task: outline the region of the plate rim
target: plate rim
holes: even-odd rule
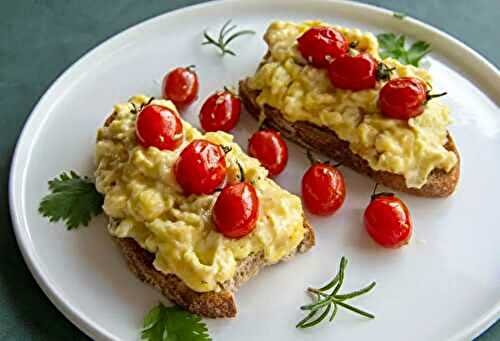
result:
[[[31,145],[26,138],[30,130],[37,131],[35,119],[42,123],[48,117],[41,108],[47,103],[49,109],[54,104],[48,98],[67,78],[71,82],[70,73],[78,68],[91,65],[85,65],[95,57],[99,57],[99,50],[110,50],[113,44],[119,43],[121,38],[144,25],[186,12],[202,10],[209,7],[215,7],[230,4],[245,4],[244,0],[215,0],[180,8],[153,16],[130,26],[99,43],[81,56],[67,67],[60,73],[35,104],[23,126],[22,130],[17,140],[11,162],[9,176],[9,209],[16,240],[25,262],[40,288],[61,313],[82,331],[89,336],[95,339],[118,340],[115,336],[105,329],[92,323],[87,316],[73,306],[63,297],[57,293],[50,280],[41,270],[41,264],[34,251],[33,242],[27,228],[28,224],[25,214],[23,195],[27,168],[23,166],[29,154],[22,151],[30,151]],[[415,18],[406,17],[405,22],[443,41],[466,53],[468,58],[480,62],[476,67],[476,72],[483,74],[489,73],[500,82],[500,71],[486,58],[455,37]],[[457,333],[450,339],[461,339],[477,337],[500,318],[500,299],[490,311],[485,312],[470,325]],[[319,3],[331,3],[355,11],[366,10],[392,16],[393,11],[379,6],[342,0],[315,0]],[[500,99],[491,97],[491,88],[487,92],[475,82],[473,82],[489,99],[498,105]],[[267,0],[254,0],[252,4],[257,7],[266,6]],[[302,0],[278,0],[273,3],[280,3],[300,3]],[[467,80],[472,81],[469,74]],[[495,96],[500,97],[500,93]]]

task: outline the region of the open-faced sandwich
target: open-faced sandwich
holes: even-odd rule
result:
[[[109,233],[115,238],[131,269],[140,279],[151,284],[174,302],[192,312],[209,317],[232,317],[236,315],[235,290],[263,267],[286,259],[298,252],[307,251],[314,243],[314,232],[304,217],[300,199],[283,189],[267,177],[268,173],[257,160],[246,155],[226,132],[211,132],[204,135],[182,120],[172,102],[136,95],[128,103],[116,105],[113,113],[98,132],[96,150],[97,165],[96,176],[96,189],[104,195],[104,211],[109,217]]]
[[[450,195],[457,185],[460,169],[459,153],[447,128],[451,121],[447,107],[432,98],[439,96],[432,92],[430,75],[426,70],[409,65],[404,65],[392,58],[380,59],[377,39],[373,34],[317,22],[294,23],[278,21],[270,25],[264,38],[269,48],[255,75],[240,82],[240,95],[245,106],[250,113],[280,131],[284,135],[307,148],[318,151],[390,188],[421,196],[432,197],[444,197]]]

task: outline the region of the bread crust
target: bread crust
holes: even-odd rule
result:
[[[290,122],[285,119],[279,110],[266,105],[262,111],[256,100],[260,92],[249,88],[247,79],[239,82],[239,94],[246,109],[257,120],[262,112],[266,115],[266,124],[278,130],[287,138],[304,147],[321,153],[352,169],[373,179],[378,183],[395,190],[423,197],[447,197],[453,193],[457,185],[460,174],[460,158],[458,150],[450,134],[448,132],[448,141],[444,148],[456,154],[458,161],[454,168],[448,173],[440,169],[434,169],[429,176],[427,182],[420,188],[410,188],[406,186],[405,178],[401,175],[383,171],[375,171],[369,166],[368,162],[350,150],[348,142],[340,139],[334,131],[325,127],[321,127],[305,121]]]
[[[113,237],[124,256],[130,270],[142,281],[151,285],[158,290],[171,301],[189,311],[199,315],[211,318],[225,318],[236,317],[237,309],[234,293],[242,284],[257,274],[262,268],[271,264],[266,262],[262,253],[251,255],[239,261],[234,277],[221,285],[221,290],[201,293],[191,289],[178,277],[174,274],[165,274],[155,269],[153,263],[155,255],[142,248],[133,238],[119,238]],[[315,245],[315,235],[312,227],[304,217],[304,225],[305,233],[303,239],[294,252],[283,260],[289,259],[297,252],[305,252]],[[114,111],[106,120],[104,125],[109,126],[116,116]],[[110,218],[109,224],[114,225],[118,224],[119,220]]]

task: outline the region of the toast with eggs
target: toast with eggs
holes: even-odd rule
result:
[[[286,137],[304,147],[321,153],[360,173],[370,177],[379,183],[396,190],[423,197],[446,197],[454,192],[460,176],[460,159],[458,150],[447,127],[451,120],[448,114],[448,108],[437,101],[429,102],[423,114],[405,121],[387,118],[378,112],[377,100],[382,81],[373,89],[353,91],[334,88],[330,82],[326,70],[312,67],[301,55],[297,48],[297,38],[312,27],[328,25],[320,22],[307,22],[299,24],[280,21],[271,24],[264,37],[269,49],[254,75],[239,82],[239,93],[246,109],[253,117],[279,131]],[[342,33],[349,42],[356,42],[358,51],[369,54],[377,60],[382,60],[378,52],[378,42],[372,34],[336,26],[332,27]],[[404,65],[395,60],[388,58],[382,61],[399,77],[416,77],[430,84],[431,79],[428,71],[409,65]]]
[[[257,274],[263,267],[289,259],[298,252],[305,252],[315,244],[314,231],[304,217],[300,199],[282,189],[267,176],[267,171],[254,159],[246,155],[232,140],[232,136],[222,132],[202,134],[183,121],[184,141],[179,150],[194,139],[206,139],[232,148],[226,155],[229,177],[238,171],[235,161],[241,163],[245,170],[245,177],[254,183],[261,203],[258,221],[254,231],[239,239],[230,239],[215,231],[210,214],[218,193],[207,195],[184,195],[172,175],[172,163],[178,156],[179,151],[163,151],[153,147],[145,148],[137,144],[135,136],[135,120],[142,107],[150,103],[176,109],[170,101],[154,100],[145,96],[135,96],[129,102],[115,106],[115,110],[98,132],[96,151],[97,166],[96,175],[96,187],[105,197],[103,208],[109,219],[108,230],[124,255],[129,268],[139,279],[153,286],[174,303],[194,313],[211,318],[235,317],[237,310],[234,294],[242,284]]]

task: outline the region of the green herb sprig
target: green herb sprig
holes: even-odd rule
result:
[[[407,15],[401,12],[393,12],[393,17],[394,17],[401,20],[405,18],[406,16]]]
[[[242,30],[234,32],[233,34],[228,36],[228,34],[236,29],[237,25],[231,25],[232,20],[228,20],[222,27],[219,33],[218,39],[213,38],[205,29],[204,34],[205,41],[202,42],[202,45],[212,45],[216,47],[221,50],[221,55],[229,54],[235,56],[237,54],[232,50],[227,47],[233,40],[243,35],[251,35],[256,33],[252,30]]]
[[[48,182],[49,188],[51,193],[42,198],[39,208],[39,212],[45,217],[48,217],[50,222],[64,221],[68,230],[75,229],[81,225],[87,226],[92,217],[98,215],[102,212],[102,206],[105,198],[97,191],[93,182],[87,177],[78,175],[75,171],[63,172],[59,176]]]
[[[406,36],[403,35],[397,36],[393,33],[384,33],[377,35],[377,37],[381,50],[380,54],[382,58],[390,57],[399,60],[401,63],[413,65],[418,67],[421,59],[431,51],[431,46],[429,43],[422,41],[418,41],[414,43],[408,48],[405,46]]]
[[[208,333],[208,329],[206,325],[199,316],[186,311],[176,306],[167,307],[160,303],[148,312],[144,319],[143,326],[141,333],[141,339],[149,341],[208,341],[212,340]]]
[[[345,294],[340,294],[339,292],[344,281],[345,275],[345,269],[347,265],[347,259],[342,257],[337,275],[327,284],[319,289],[309,288],[308,290],[314,297],[315,302],[300,307],[300,309],[309,312],[307,316],[299,322],[297,323],[296,327],[303,329],[312,327],[322,322],[330,313],[329,322],[333,321],[337,313],[339,307],[341,307],[363,316],[372,319],[376,317],[372,314],[344,302],[350,299],[360,296],[369,292],[375,287],[376,283],[373,282],[364,288]]]

